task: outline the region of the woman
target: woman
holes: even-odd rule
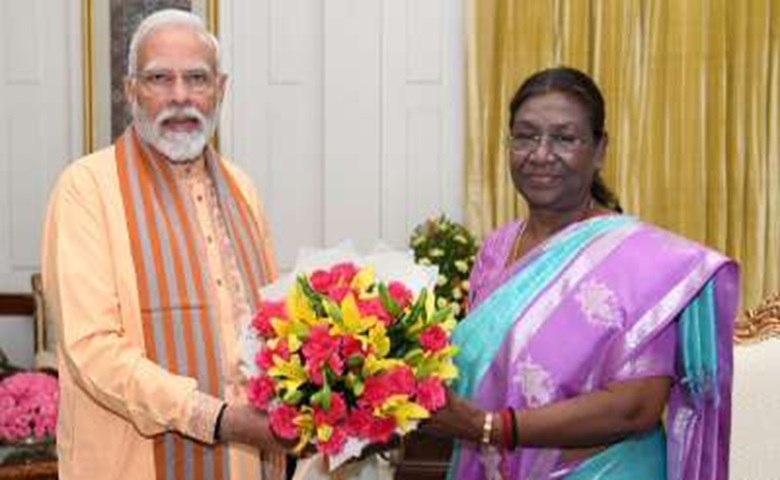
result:
[[[455,330],[454,338],[461,348],[458,359],[461,376],[444,409],[431,418],[431,430],[458,439],[449,478],[574,479],[719,479],[727,477],[732,352],[731,347],[732,322],[738,302],[737,266],[730,260],[697,244],[620,214],[620,205],[599,176],[608,139],[604,127],[604,102],[598,88],[586,74],[570,68],[555,68],[536,73],[521,86],[510,104],[510,167],[513,184],[529,205],[528,219],[501,227],[484,241],[472,274],[471,313]]]

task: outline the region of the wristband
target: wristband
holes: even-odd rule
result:
[[[488,412],[485,414],[482,435],[481,443],[485,445],[490,445],[491,441],[491,435],[493,427],[493,416],[494,416],[493,412]]]
[[[223,403],[220,408],[216,417],[214,428],[214,442],[216,443],[220,441],[220,432],[223,415],[227,407],[227,403]]]

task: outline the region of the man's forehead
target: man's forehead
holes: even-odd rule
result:
[[[163,64],[160,68],[175,68],[179,69],[202,68],[212,68],[216,62],[216,54],[214,47],[202,33],[186,25],[164,25],[147,34],[139,47],[139,68],[148,69],[152,63]]]
[[[185,71],[204,70],[208,71],[212,70],[213,66],[212,64],[202,59],[185,59],[173,57],[171,58],[158,56],[151,59],[141,66],[140,70],[144,71],[163,70],[172,70]]]

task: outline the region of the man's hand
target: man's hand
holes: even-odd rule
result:
[[[220,426],[219,437],[223,442],[235,442],[255,446],[265,451],[281,453],[288,453],[296,445],[296,441],[282,439],[276,436],[271,430],[267,415],[250,405],[228,405],[224,411]]]

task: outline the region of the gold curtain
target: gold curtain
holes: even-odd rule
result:
[[[743,279],[743,306],[753,306],[780,287],[780,0],[467,0],[467,82],[466,215],[468,226],[480,235],[523,213],[525,208],[510,181],[502,139],[507,134],[508,102],[520,82],[532,72],[551,66],[568,65],[590,73],[603,89],[607,106],[607,129],[611,138],[603,177],[620,198],[627,212],[721,251],[741,262]]]

